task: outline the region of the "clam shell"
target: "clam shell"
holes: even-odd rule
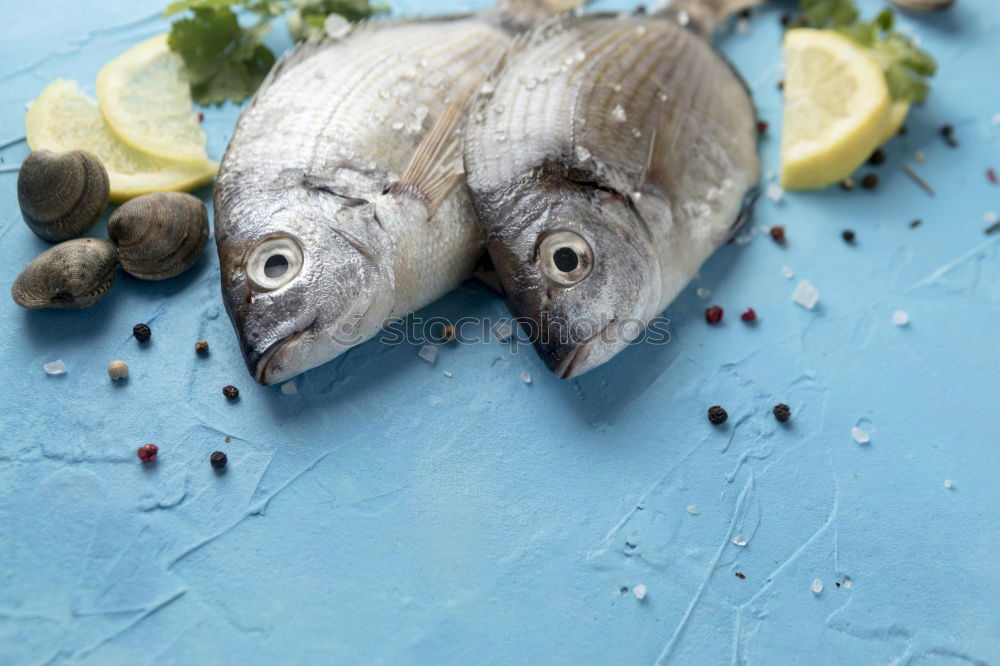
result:
[[[91,153],[81,150],[58,153],[45,150],[32,151],[24,161],[19,171],[17,183],[18,200],[24,220],[37,236],[52,243],[78,237],[86,231],[100,218],[108,204],[109,194],[109,178],[106,170],[97,157]]]
[[[17,277],[11,289],[11,295],[16,303],[26,308],[80,309],[86,308],[101,300],[112,284],[116,264],[115,249],[112,243],[103,239],[85,238],[67,241],[54,246],[37,257],[27,265]]]
[[[149,280],[161,280],[176,276],[191,267],[199,258],[206,244],[209,232],[207,211],[203,202],[190,194],[175,192],[163,192],[144,195],[133,199],[122,205],[111,215],[108,225],[108,235],[116,245],[122,269],[139,278]]]

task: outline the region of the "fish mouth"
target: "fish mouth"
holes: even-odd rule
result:
[[[289,353],[304,344],[303,340],[308,340],[314,337],[314,328],[317,320],[314,321],[301,330],[294,332],[270,345],[261,356],[256,366],[254,377],[257,382],[263,385],[272,385],[293,377],[304,370],[296,367],[290,368],[286,365]]]
[[[605,327],[579,344],[563,359],[553,368],[554,373],[561,379],[567,379],[581,374],[579,370],[585,363],[589,357],[596,341],[602,337],[605,332],[615,323],[616,319],[613,318]]]

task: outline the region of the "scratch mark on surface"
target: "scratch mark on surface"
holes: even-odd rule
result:
[[[586,559],[590,560],[597,556],[605,545],[611,540],[613,536],[619,532],[636,512],[640,510],[645,501],[669,476],[686,462],[688,458],[700,448],[704,444],[706,440],[702,440],[685,454],[680,460],[655,482],[651,486],[639,499],[634,505],[611,529],[597,547],[588,552]]]
[[[121,635],[143,620],[158,612],[186,594],[187,589],[182,589],[177,592],[147,609],[138,616],[132,621],[117,631],[103,638],[96,643],[77,652],[74,656],[86,656],[92,653],[100,647],[105,644]]]
[[[717,565],[724,551],[729,545],[735,526],[742,518],[746,508],[747,500],[753,488],[754,478],[751,474],[738,498],[736,507],[725,536],[706,570],[705,575],[673,633],[672,637],[664,647],[656,661],[657,664],[664,664],[670,655],[680,638],[694,610],[701,598],[708,583],[714,574]]]
[[[940,266],[931,273],[906,289],[905,292],[909,292],[914,291],[922,287],[933,285],[941,278],[970,260],[978,258],[981,253],[1000,241],[1000,235],[986,241],[974,247],[958,257],[947,263]]]
[[[19,135],[21,136],[14,137],[4,140],[0,144],[0,150],[2,150],[22,142],[26,140],[26,135]]]
[[[77,53],[96,38],[115,35],[141,26],[146,23],[159,20],[162,14],[158,11],[131,21],[107,28],[90,31],[86,36],[68,40],[70,47],[62,51],[52,52],[22,67],[0,74],[0,82],[32,71],[50,60],[67,56]]]
[[[228,526],[188,547],[172,560],[166,567],[169,570],[193,553],[234,529],[250,516],[263,515],[270,501],[325,459],[333,450],[328,450],[321,455],[299,472],[288,479],[272,493],[256,504],[248,507],[244,515]]]

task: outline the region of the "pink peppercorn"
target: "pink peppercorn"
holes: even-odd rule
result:
[[[722,320],[723,314],[723,309],[718,306],[711,306],[705,310],[705,318],[708,324],[713,325],[718,323]]]
[[[754,310],[748,307],[745,312],[740,315],[740,319],[745,322],[750,322],[756,320],[757,316]]]
[[[155,461],[158,453],[158,447],[154,444],[150,443],[139,447],[137,451],[138,458],[144,463],[149,463]]]

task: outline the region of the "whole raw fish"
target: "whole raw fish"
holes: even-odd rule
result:
[[[759,176],[756,118],[749,91],[732,68],[704,36],[729,11],[755,4],[752,0],[721,0],[711,3],[684,0],[667,16],[563,16],[536,29],[495,78],[492,94],[483,96],[466,131],[465,158],[468,183],[489,251],[512,313],[528,326],[536,347],[550,368],[563,378],[578,375],[609,360],[640,334],[644,326],[675,298],[704,262],[747,216]]]
[[[220,168],[215,194],[215,225],[224,301],[239,338],[249,371],[262,384],[276,383],[321,364],[374,335],[387,319],[407,314],[441,296],[470,275],[483,247],[462,174],[460,142],[473,91],[492,73],[520,27],[550,13],[541,1],[519,0],[499,11],[449,19],[372,22],[339,37],[303,45],[278,62],[240,119]]]

